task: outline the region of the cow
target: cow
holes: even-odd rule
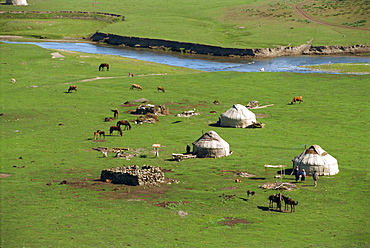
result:
[[[304,101],[303,100],[302,96],[295,96],[291,102],[291,104],[294,104],[295,102],[299,102],[299,104]]]
[[[104,71],[104,66],[108,72],[109,70],[109,64],[107,63],[101,63],[99,67],[99,71],[102,71],[100,70]]]
[[[79,88],[75,85],[71,85],[70,87],[69,85],[68,92],[69,93],[73,90],[77,92],[77,88]]]
[[[140,85],[136,84],[132,84],[130,88],[131,89],[135,89],[135,88],[139,90],[143,90],[143,89]]]
[[[165,93],[165,89],[162,87],[157,87],[157,92],[162,91],[164,93]]]
[[[129,77],[134,77],[134,74],[130,72],[129,73]]]

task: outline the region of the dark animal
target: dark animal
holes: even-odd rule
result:
[[[108,72],[109,70],[109,64],[107,63],[101,63],[99,67],[99,71],[101,71],[102,70],[103,72],[105,67]]]
[[[282,197],[280,193],[279,194],[271,195],[268,197],[269,203],[269,207],[273,208],[273,203],[276,203],[277,204],[277,208],[275,209],[280,209],[281,211],[281,205]]]
[[[105,132],[104,131],[96,130],[98,131],[94,132],[94,138],[96,141],[98,137],[104,136],[105,139]]]
[[[219,105],[220,104],[219,101],[215,100],[213,103],[216,105]]]
[[[295,96],[291,102],[291,104],[294,104],[295,102],[299,102],[299,105],[302,101],[303,102],[302,96],[296,96],[296,98]]]
[[[291,212],[293,212],[293,209],[295,213],[295,206],[298,205],[298,201],[294,201],[292,198],[282,195],[283,199],[285,203],[285,210],[288,210],[289,206],[291,207]]]
[[[165,89],[162,87],[157,87],[157,92],[162,91],[164,93],[165,93]]]
[[[253,197],[255,196],[255,192],[253,191],[248,190],[247,193],[248,199],[250,195]]]
[[[135,89],[135,88],[139,90],[143,90],[143,89],[140,85],[136,84],[132,84],[130,89]]]
[[[118,118],[119,111],[117,110],[119,109],[114,109],[116,110],[111,110],[114,114],[114,118]]]
[[[129,77],[134,77],[134,74],[130,72],[129,73]]]
[[[118,131],[120,134],[120,136],[124,136],[123,135],[122,129],[118,126],[111,126],[110,129],[110,135],[112,135],[113,131]]]
[[[69,93],[73,90],[77,92],[77,88],[79,88],[75,85],[71,85],[70,87],[69,85],[68,92]]]
[[[119,121],[118,121],[116,125],[119,127],[122,125],[126,126],[124,128],[124,130],[131,130],[132,128],[129,122],[125,120],[121,120]]]

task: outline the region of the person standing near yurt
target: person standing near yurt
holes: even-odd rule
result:
[[[300,175],[299,169],[298,166],[296,167],[295,168],[290,175],[294,175],[295,177],[295,181],[298,182]]]
[[[304,182],[307,174],[306,173],[305,169],[302,169],[301,176],[301,182]]]
[[[315,172],[314,170],[314,172],[312,176],[314,181],[314,186],[317,187],[317,182],[319,177],[316,170]]]

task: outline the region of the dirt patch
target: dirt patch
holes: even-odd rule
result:
[[[226,217],[224,218],[225,220],[217,223],[229,226],[233,226],[237,224],[250,224],[250,222],[249,222],[245,219],[239,219],[232,217]]]
[[[226,188],[221,188],[221,190],[226,190],[235,189],[239,189],[239,187],[224,187]]]
[[[185,201],[176,202],[174,201],[165,201],[161,202],[153,202],[152,204],[159,207],[164,207],[164,208],[168,207],[172,205],[175,206],[180,205],[184,205],[189,203],[191,202]]]
[[[7,174],[1,173],[0,176],[0,178],[4,178],[12,176],[11,174]]]

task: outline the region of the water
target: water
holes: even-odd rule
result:
[[[210,72],[215,71],[227,71],[250,72],[260,71],[261,68],[269,72],[285,72],[308,73],[335,73],[333,72],[312,71],[307,68],[301,68],[298,66],[309,65],[314,65],[336,63],[370,63],[370,57],[361,56],[289,56],[270,59],[255,59],[251,60],[201,55],[195,55],[183,54],[175,52],[168,52],[158,51],[140,48],[132,48],[101,45],[96,45],[88,43],[50,42],[22,42],[2,41],[9,44],[33,44],[48,49],[59,49],[75,51],[94,54],[103,54],[116,55],[124,57],[174,66],[178,66]]]

